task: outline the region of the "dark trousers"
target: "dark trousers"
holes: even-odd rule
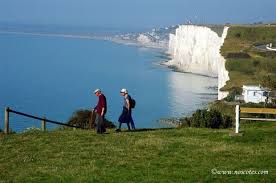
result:
[[[97,113],[96,114],[96,118],[95,122],[96,128],[96,132],[100,134],[104,133],[106,131],[104,123],[104,117],[100,115]]]

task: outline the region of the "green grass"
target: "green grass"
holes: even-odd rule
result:
[[[135,132],[126,132],[118,133],[110,132],[110,134],[98,135],[91,131],[75,130],[77,131],[61,130],[49,132],[44,132],[36,131],[20,134],[14,134],[6,136],[0,135],[0,146],[1,150],[0,159],[0,182],[121,182],[223,182],[274,182],[276,175],[276,124],[269,123],[261,123],[243,124],[242,129],[246,135],[239,137],[229,137],[229,133],[230,129],[219,130],[190,128],[176,129],[169,129]],[[213,175],[210,170],[214,169],[221,170],[269,170],[269,175]]]
[[[264,86],[276,89],[276,52],[267,52],[256,49],[254,45],[264,45],[276,41],[276,26],[231,26],[229,30],[223,46],[221,50],[222,54],[226,59],[226,68],[229,72],[230,79],[222,89],[223,90],[231,91],[234,88],[240,88],[246,84],[260,84]],[[251,56],[249,58],[227,58],[227,55],[232,53],[245,53]]]

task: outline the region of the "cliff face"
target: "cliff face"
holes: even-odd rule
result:
[[[183,25],[176,29],[176,34],[170,34],[169,48],[169,52],[172,56],[172,60],[167,63],[168,65],[173,66],[180,70],[185,72],[189,72],[214,77],[218,77],[218,87],[219,89],[224,86],[226,82],[229,78],[228,73],[225,68],[225,60],[220,53],[220,49],[223,44],[228,31],[228,27],[224,27],[223,33],[220,38],[217,33],[213,31],[208,27],[191,25]],[[227,96],[227,93],[219,91],[218,99],[221,99]]]
[[[226,92],[220,91],[220,87],[221,88],[226,85],[226,83],[229,79],[229,74],[227,70],[226,71],[225,63],[226,61],[224,57],[220,54],[220,59],[218,61],[218,100],[220,100],[226,97],[228,97],[227,96],[229,92]],[[228,27],[225,27],[221,38],[222,39],[222,43],[221,46],[222,46],[227,35],[228,29]]]

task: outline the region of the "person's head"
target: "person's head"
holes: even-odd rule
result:
[[[98,96],[101,94],[101,90],[100,89],[96,89],[94,92],[95,95]]]
[[[125,96],[128,92],[124,87],[122,90],[121,88],[120,94],[123,96]]]

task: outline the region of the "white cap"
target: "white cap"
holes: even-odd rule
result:
[[[122,88],[120,92],[123,93],[128,93],[127,89],[123,88],[123,90]]]
[[[101,90],[100,89],[96,89],[94,92],[94,93],[101,92]]]

